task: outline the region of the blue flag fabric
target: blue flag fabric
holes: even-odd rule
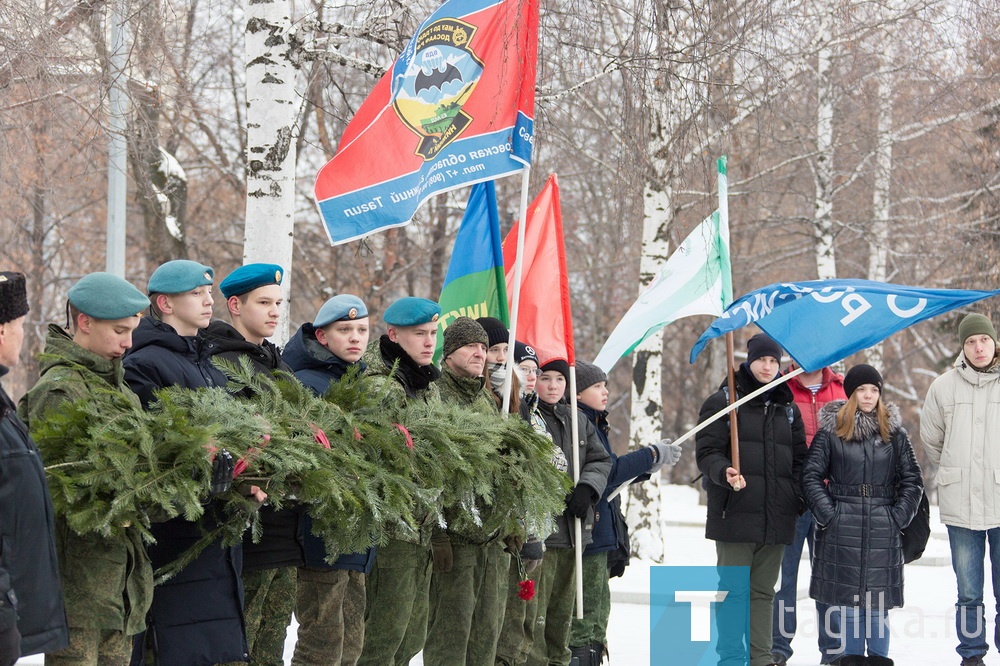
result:
[[[1000,291],[929,289],[857,279],[833,279],[790,283],[776,283],[751,292],[733,303],[701,336],[691,350],[690,359],[692,364],[709,340],[753,323],[777,341],[806,372],[814,371],[876,344],[898,331],[935,316],[998,294]]]

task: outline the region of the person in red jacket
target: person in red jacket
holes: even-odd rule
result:
[[[807,510],[797,520],[795,538],[791,545],[786,546],[781,564],[780,587],[774,598],[772,633],[772,658],[775,664],[782,665],[787,663],[793,652],[791,645],[797,627],[796,603],[798,570],[804,543],[808,542],[811,559],[813,548],[814,520],[811,511]],[[801,413],[805,428],[807,446],[811,445],[813,439],[819,428],[819,412],[825,404],[834,400],[846,400],[844,377],[828,367],[816,371],[803,373],[791,379],[787,383],[792,392],[794,401]],[[821,655],[821,664],[832,663],[839,655],[836,651],[840,644],[839,616],[835,609],[817,601],[818,645]],[[788,372],[794,371],[797,367],[794,363],[789,367]]]

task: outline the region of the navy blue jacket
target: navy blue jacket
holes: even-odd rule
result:
[[[195,560],[167,582],[155,587],[144,640],[155,653],[157,666],[208,666],[219,663],[249,661],[243,614],[242,545],[225,548],[215,542],[204,549]],[[210,363],[215,343],[198,337],[182,337],[169,325],[151,317],[142,319],[133,336],[133,346],[123,359],[126,381],[146,407],[155,400],[153,393],[156,389],[173,385],[193,389],[225,385],[228,377]],[[154,570],[170,563],[201,538],[203,530],[211,530],[215,524],[211,504],[200,522],[189,522],[180,517],[151,525],[156,542],[148,550]],[[134,654],[133,664],[140,663]]]
[[[39,452],[29,435],[25,425],[16,414],[15,405],[0,386],[0,595],[0,630],[9,629],[15,618],[11,606],[16,604],[18,629],[21,635],[21,656],[57,651],[67,646],[69,638],[58,569],[54,529],[54,513]],[[0,365],[0,377],[9,370]]]
[[[283,360],[293,371],[296,377],[317,395],[323,395],[332,383],[338,381],[353,365],[342,360],[320,344],[315,337],[315,330],[310,322],[301,326],[283,350]],[[326,551],[323,540],[311,533],[312,519],[306,514],[302,523],[302,536],[305,546],[305,567],[329,570],[352,570],[369,574],[374,566],[375,549],[371,548],[363,553],[342,554],[332,566],[326,562]],[[362,363],[360,369],[365,370]]]
[[[609,444],[608,435],[607,411],[598,412],[581,403],[579,409],[594,426],[598,436],[611,458],[612,464],[606,488],[595,508],[595,523],[593,531],[593,542],[585,549],[585,555],[615,550],[621,545],[628,546],[621,509],[621,494],[609,501],[609,496],[621,485],[632,480],[632,483],[649,480],[649,470],[654,464],[652,452],[646,447],[617,457]]]
[[[296,567],[304,564],[304,553],[301,535],[302,510],[296,505],[287,505],[279,510],[266,504],[259,511],[262,530],[259,542],[254,544],[249,530],[244,537],[243,550],[243,573],[286,567]],[[213,356],[218,356],[236,364],[240,364],[240,357],[244,356],[250,359],[255,372],[269,374],[276,370],[292,371],[282,361],[281,352],[274,344],[266,340],[260,345],[248,341],[232,326],[225,321],[215,320],[203,331],[203,336],[212,343],[210,350]],[[243,391],[237,395],[242,397]]]

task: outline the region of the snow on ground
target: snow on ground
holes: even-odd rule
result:
[[[951,567],[946,531],[938,520],[936,507],[931,506],[933,536],[922,559],[906,567],[905,607],[890,611],[891,642],[890,655],[898,666],[938,666],[961,663],[955,648],[954,608],[956,583]],[[657,655],[651,660],[649,645],[649,584],[651,562],[633,560],[624,577],[612,580],[613,605],[608,635],[612,666],[639,666],[645,664],[684,666],[671,660],[669,655]],[[662,492],[666,559],[664,565],[712,565],[715,561],[715,543],[704,538],[705,507],[698,505],[698,492],[689,486],[665,485]],[[817,636],[813,602],[808,596],[809,570],[808,561],[801,563],[798,586],[799,630],[792,644],[795,652],[789,666],[810,666],[818,663]],[[290,663],[297,625],[293,621],[286,644],[285,663]],[[991,649],[985,663],[995,666],[1000,665],[1000,657]],[[43,660],[39,656],[22,659],[18,664],[41,665]],[[992,588],[987,574],[985,596],[989,610]],[[419,656],[411,664],[423,664]],[[992,628],[987,626],[987,634],[992,635]]]

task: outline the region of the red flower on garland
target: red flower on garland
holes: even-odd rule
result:
[[[414,448],[414,444],[413,439],[410,433],[406,427],[400,424],[396,423],[392,425],[394,425],[404,436],[406,440],[406,444],[407,448],[412,449]]]
[[[519,590],[518,595],[520,599],[527,601],[531,600],[535,594],[535,582],[532,580],[524,580],[519,582]]]
[[[332,449],[329,441],[323,430],[314,424],[310,423],[314,436],[315,441],[320,444],[326,449]]]
[[[362,441],[362,435],[359,429],[355,426],[354,429],[354,439],[357,441]]]

